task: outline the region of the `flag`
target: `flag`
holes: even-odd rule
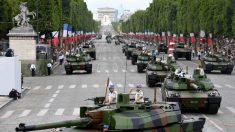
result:
[[[67,37],[68,33],[68,28],[69,24],[64,24],[63,27],[63,37]]]
[[[59,42],[59,40],[58,36],[59,32],[57,31],[53,31],[55,32],[52,32],[53,39],[52,42],[53,40],[53,45],[56,46],[58,46]]]

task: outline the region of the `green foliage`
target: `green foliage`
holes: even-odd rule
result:
[[[188,33],[192,32],[197,33],[201,30],[205,30],[206,32],[210,32],[216,35],[225,35],[230,36],[235,33],[235,17],[234,12],[235,8],[235,0],[153,0],[149,7],[144,11],[138,11],[134,13],[128,21],[122,23],[122,30],[125,32],[143,32],[145,28],[150,30],[148,31],[156,32],[171,31],[177,33]]]

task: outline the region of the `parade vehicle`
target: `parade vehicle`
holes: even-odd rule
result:
[[[183,118],[180,109],[177,103],[171,103],[165,102],[153,103],[149,102],[145,103],[131,103],[130,100],[129,94],[124,94],[120,93],[116,104],[104,105],[102,103],[104,98],[94,98],[95,102],[99,105],[92,106],[88,106],[80,107],[80,118],[72,120],[56,122],[34,125],[27,125],[24,123],[20,123],[18,127],[14,128],[18,132],[23,132],[41,130],[57,128],[61,128],[60,131],[73,132],[96,131],[104,131],[115,132],[128,131],[135,132],[142,131],[140,132],[155,131],[159,131],[182,132],[202,132],[206,119],[204,118]]]
[[[189,47],[188,49],[184,43],[178,43],[176,46],[175,50],[173,51],[173,55],[176,60],[178,60],[178,58],[186,58],[186,60],[191,60],[191,55],[192,51]]]
[[[204,73],[203,69],[198,68],[193,71],[193,76],[191,76],[182,71],[182,69],[178,69],[174,72],[176,73],[171,73],[165,80],[161,90],[162,92],[162,99],[163,101],[172,102],[178,102],[181,108],[181,110],[185,111],[189,110],[206,112],[210,114],[215,114],[217,113],[221,103],[222,98],[220,94],[217,89],[215,89],[213,84],[210,79],[208,79],[206,75]]]
[[[71,74],[75,71],[79,71],[81,70],[85,71],[89,74],[93,73],[92,72],[92,68],[91,59],[90,55],[84,52],[81,52],[81,53],[74,55],[76,54],[70,54],[66,60],[67,60],[67,61],[64,66],[65,68],[66,74]]]
[[[164,43],[160,43],[158,47],[158,52],[161,53],[159,52],[164,52],[166,55],[168,51],[168,48]]]
[[[151,59],[151,55],[150,57],[151,53],[149,51],[145,50],[146,51],[141,52],[139,56],[138,54],[136,65],[137,65],[137,72],[139,73],[143,73]]]
[[[132,43],[127,45],[129,46],[127,46],[125,51],[126,59],[128,60],[132,57],[132,53],[133,51],[136,47],[136,43],[134,42],[130,42]]]
[[[169,72],[170,68],[169,70],[168,66],[161,61],[161,58],[156,58],[156,60],[152,60],[147,66],[146,71],[146,82],[147,86],[151,87],[160,86],[161,86],[161,83],[164,82],[165,77],[166,77]]]
[[[90,57],[94,59],[95,61],[96,59],[96,50],[95,46],[92,41],[88,43],[87,43],[84,45],[82,47],[85,52],[90,55]]]
[[[142,44],[137,44],[135,49],[132,51],[132,53],[131,57],[132,55],[131,59],[132,65],[135,65],[137,63],[137,59],[140,54],[142,53],[144,45]]]
[[[231,74],[233,70],[234,66],[233,62],[231,61],[229,57],[220,53],[214,54],[210,53],[208,54],[200,60],[200,63],[206,73],[211,73],[211,71],[217,70],[221,72],[223,74]]]
[[[106,37],[107,44],[108,42],[109,44],[112,43],[112,36],[109,32]]]

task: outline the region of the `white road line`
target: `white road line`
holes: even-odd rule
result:
[[[225,84],[226,87],[230,88],[234,88],[234,87],[228,84]]]
[[[24,117],[30,114],[31,110],[25,110],[18,116],[20,117]]]
[[[52,104],[48,103],[43,107],[47,108],[51,106],[50,105]]]
[[[222,131],[224,130],[213,121],[209,119],[206,115],[203,115],[206,119],[208,121],[218,129],[218,130]]]
[[[99,88],[99,84],[94,84],[93,87],[95,88]]]
[[[128,86],[132,88],[136,86],[133,84],[128,84]]]
[[[52,103],[53,102],[55,98],[52,98],[47,102]]]
[[[14,112],[15,111],[8,111],[2,116],[0,117],[3,118],[7,118],[11,116]]]
[[[50,85],[48,86],[44,89],[48,90],[52,88],[52,86]]]
[[[225,107],[234,114],[235,114],[235,109],[232,107]]]
[[[122,72],[126,72],[127,71],[123,69]]]
[[[76,85],[70,85],[70,86],[68,87],[72,89],[76,87]]]
[[[44,109],[40,110],[40,112],[36,115],[39,116],[43,116],[47,113],[48,109]]]
[[[109,70],[105,70],[106,73],[109,73]]]
[[[80,108],[74,108],[73,114],[71,114],[77,116],[80,115]]]
[[[135,70],[133,69],[129,70],[132,72],[135,72]]]
[[[119,88],[123,87],[123,85],[121,84],[117,84],[118,89]]]
[[[64,87],[64,85],[60,85],[59,84],[58,89],[63,89]]]
[[[37,90],[41,88],[40,86],[37,86],[32,89]]]
[[[218,88],[222,88],[222,86],[218,84],[214,84],[215,87]]]
[[[60,93],[60,90],[58,90],[54,93],[58,93],[56,94]]]
[[[87,86],[88,85],[84,84],[83,83],[82,88],[87,88]]]
[[[64,109],[57,109],[57,112],[56,110],[55,115],[63,115]]]
[[[53,96],[53,98],[57,97],[58,94],[53,94],[52,98]]]

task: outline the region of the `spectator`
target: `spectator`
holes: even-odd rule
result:
[[[198,51],[198,55],[197,53],[198,57],[198,60],[202,59],[201,58],[201,51]]]
[[[36,70],[36,65],[35,64],[31,64],[30,68],[31,72],[31,75],[34,76],[35,76]]]
[[[48,61],[47,67],[48,75],[52,74],[51,73],[52,68],[52,64],[49,62]]]
[[[62,65],[64,58],[64,57],[63,53],[60,53],[59,57],[60,65]]]

